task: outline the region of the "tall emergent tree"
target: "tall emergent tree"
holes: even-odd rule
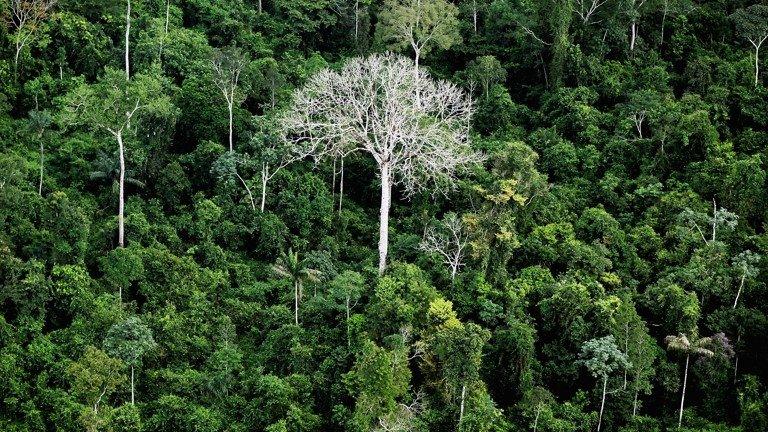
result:
[[[308,267],[306,259],[299,259],[298,252],[294,252],[290,248],[287,253],[282,253],[273,267],[274,272],[280,276],[291,280],[294,288],[294,306],[295,324],[299,325],[298,312],[299,302],[303,294],[303,285],[305,281],[317,282],[320,276],[320,271]]]
[[[590,340],[583,344],[580,355],[582,362],[585,366],[595,378],[601,378],[603,386],[598,425],[597,432],[601,430],[602,419],[606,396],[608,377],[613,371],[630,366],[627,355],[619,350],[613,335],[609,335],[604,337]]]
[[[143,119],[175,118],[175,109],[169,97],[164,93],[162,81],[154,76],[139,74],[131,81],[126,81],[122,73],[114,69],[106,68],[102,77],[95,84],[82,84],[70,92],[64,99],[64,106],[60,114],[60,122],[66,126],[83,126],[94,131],[106,133],[117,142],[120,167],[118,183],[119,194],[118,213],[118,246],[124,247],[124,214],[126,165],[125,158],[125,140],[137,136],[139,130],[143,128]]]
[[[713,347],[715,340],[713,337],[705,337],[699,338],[694,331],[690,340],[686,334],[681,333],[676,336],[670,335],[665,338],[665,343],[668,349],[672,351],[679,352],[685,355],[685,363],[684,376],[679,413],[678,428],[681,427],[687,383],[687,378],[688,374],[690,357],[695,356],[711,357],[715,354]]]
[[[14,65],[14,69],[18,70],[19,57],[22,50],[34,36],[41,22],[47,18],[49,12],[56,3],[56,0],[10,0],[10,9],[7,17],[4,17],[9,26],[15,29],[13,39],[15,46]]]
[[[144,355],[149,351],[155,348],[157,345],[152,335],[151,329],[144,324],[139,317],[133,316],[120,323],[115,324],[108,331],[104,343],[105,350],[110,356],[115,357],[121,360],[131,368],[131,404],[135,404],[135,368],[140,366]]]
[[[401,184],[407,197],[425,189],[443,191],[453,186],[456,174],[470,165],[481,160],[481,156],[471,149],[469,133],[473,104],[460,88],[448,82],[432,80],[426,71],[419,70],[417,79],[413,74],[414,62],[404,57],[392,54],[376,54],[369,57],[352,59],[338,72],[326,69],[313,76],[304,87],[295,92],[292,106],[282,117],[282,128],[287,139],[295,144],[298,152],[318,158],[337,153],[340,148],[345,153],[361,150],[371,155],[377,163],[381,186],[379,245],[379,273],[383,273],[386,267],[392,184]],[[417,94],[422,95],[419,103],[416,99]]]
[[[216,86],[222,93],[227,104],[229,125],[228,134],[229,151],[233,153],[233,113],[235,102],[241,103],[241,96],[237,90],[241,75],[248,63],[248,59],[244,53],[236,47],[228,47],[221,49],[216,49],[213,55],[212,64],[214,75],[214,82]]]
[[[739,9],[731,16],[736,26],[738,34],[749,41],[754,48],[755,52],[755,68],[754,85],[757,86],[759,81],[759,52],[762,45],[768,38],[768,6],[760,4],[755,4],[744,9]]]

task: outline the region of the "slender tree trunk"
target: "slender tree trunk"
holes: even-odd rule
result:
[[[625,347],[624,354],[628,356],[628,349],[629,329],[629,323],[625,324]],[[626,390],[627,386],[627,380],[628,368],[625,364],[624,373],[623,391],[624,390]]]
[[[633,20],[631,24],[631,34],[630,51],[633,51],[635,46],[636,38],[637,33],[636,22]]]
[[[535,432],[537,431],[537,427],[538,421],[540,414],[542,407],[541,409],[541,404],[538,404],[536,409],[536,413],[535,417],[534,424],[533,432]]]
[[[379,254],[379,263],[378,267],[379,275],[383,274],[386,268],[388,249],[388,227],[389,213],[391,202],[390,168],[387,161],[381,165],[380,171],[381,177],[381,192],[380,215],[380,219],[379,242],[378,246]]]
[[[134,367],[132,364],[131,369],[131,404],[134,405],[135,403],[135,394],[134,375]]]
[[[159,49],[158,60],[162,62],[162,56],[164,47],[164,43],[167,37],[169,30],[169,24],[170,4],[170,0],[166,0],[165,22],[164,29],[164,34],[161,40]]]
[[[342,207],[344,192],[344,159],[342,155],[341,162],[340,172],[339,193],[339,205],[338,210],[340,214]]]
[[[638,402],[639,389],[636,389],[635,392],[633,406],[633,412],[632,416],[633,418],[635,417],[637,412]]]
[[[42,196],[43,177],[44,169],[44,146],[43,142],[41,138],[39,138],[40,140],[40,156],[39,179],[39,196],[43,197]]]
[[[346,300],[346,322],[347,338],[348,348],[351,344],[350,337],[350,331],[351,333],[350,326],[350,299],[349,295],[347,295]]]
[[[18,74],[18,65],[20,53],[21,49],[23,48],[23,44],[20,44],[17,40],[16,47],[14,58],[14,73],[16,77]]]
[[[466,392],[466,385],[465,383],[462,387],[461,398],[460,407],[460,411],[459,424],[460,426],[463,419],[463,418],[465,406]]]
[[[125,190],[124,186],[125,180],[125,157],[124,144],[122,136],[122,131],[119,131],[116,136],[118,142],[119,152],[119,162],[120,166],[119,173],[119,193],[118,216],[118,244],[120,248],[124,247],[124,212]]]
[[[261,178],[262,184],[261,198],[260,209],[263,214],[265,210],[265,208],[266,192],[268,179],[268,176],[266,172],[266,168],[263,168],[262,175],[262,180]]]
[[[357,44],[359,36],[359,0],[355,0],[354,13],[355,17],[354,18],[354,33],[355,43]]]
[[[737,380],[738,372],[739,358],[738,353],[736,350],[738,345],[740,341],[741,335],[739,334],[737,338],[737,342],[735,346],[734,347],[735,356],[734,369],[734,384],[735,384]]]
[[[606,397],[607,381],[607,376],[604,377],[603,387],[602,398],[599,416],[599,420],[597,430],[599,432],[601,429],[602,416],[603,416],[605,401]]]
[[[332,202],[335,207],[336,199],[336,187],[337,181],[336,183],[337,171],[336,167],[337,163],[337,159],[335,155],[333,159],[332,172]]]
[[[299,325],[298,315],[299,299],[299,284],[298,280],[294,282],[294,303],[295,321],[295,325]]]
[[[473,0],[473,27],[474,33],[477,33],[478,29],[478,18],[477,1]]]
[[[685,369],[684,374],[684,381],[682,391],[680,407],[678,427],[679,428],[681,427],[684,407],[684,403],[687,384],[687,378],[689,363],[690,355],[689,353],[686,357]]]
[[[233,104],[234,98],[231,98],[228,102],[229,129],[229,152],[232,153],[233,151]]]
[[[125,42],[125,68],[126,80],[130,80],[130,74],[129,51],[129,43],[131,23],[131,0],[127,0],[126,19]]]
[[[235,173],[235,174],[241,182],[246,190],[247,192],[252,209],[254,211],[256,210],[255,203],[252,193],[249,187],[243,178],[236,172]]]
[[[760,45],[756,46],[755,55],[755,76],[754,85],[757,86],[759,82],[759,55]]]
[[[263,2],[264,1],[260,0],[258,2],[258,13],[262,13],[263,11]]]
[[[737,307],[738,301],[744,285],[746,275],[744,273],[741,278],[739,287],[732,309],[734,309]]]

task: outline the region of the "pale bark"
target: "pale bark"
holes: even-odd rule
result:
[[[599,415],[599,420],[597,430],[599,432],[601,429],[602,417],[603,415],[606,396],[607,382],[607,376],[605,376],[604,379],[603,385],[602,398]]]
[[[261,178],[262,186],[261,198],[260,211],[263,213],[265,210],[266,192],[268,180],[268,175],[265,167],[262,170],[262,174]]]
[[[635,21],[634,20],[631,24],[631,34],[630,51],[633,51],[635,46],[636,39],[637,33],[637,26]]]
[[[380,221],[379,238],[378,251],[379,249],[379,258],[378,271],[381,276],[386,268],[388,249],[388,240],[389,228],[388,224],[389,218],[389,213],[391,202],[391,175],[389,165],[386,163],[380,167],[381,187]]]
[[[685,396],[687,385],[687,379],[689,364],[690,354],[686,355],[686,359],[683,385],[680,405],[679,416],[678,428],[681,428],[684,406]]]
[[[134,405],[135,403],[135,394],[134,375],[134,367],[132,364],[131,369],[131,404]]]
[[[338,210],[340,214],[342,207],[344,192],[344,159],[342,155],[341,162],[340,172],[339,193],[339,203]]]
[[[637,412],[638,402],[639,389],[636,389],[635,392],[633,406],[633,412],[632,416],[633,418],[635,417]]]
[[[463,419],[464,411],[465,407],[466,389],[466,385],[463,385],[461,395],[460,410],[459,425],[460,425]]]
[[[536,413],[535,417],[534,424],[533,432],[537,432],[537,429],[538,421],[541,411],[541,404],[538,404],[536,409]]]
[[[228,132],[229,152],[232,153],[233,151],[233,103],[231,98],[228,102],[228,122],[229,120]]]
[[[124,40],[125,48],[125,70],[126,80],[130,80],[130,73],[129,50],[129,41],[131,25],[131,0],[127,0],[126,17],[125,42]]]
[[[740,283],[734,303],[732,308],[734,309],[736,308],[745,282],[746,274],[743,274],[741,278]]]
[[[124,189],[125,177],[125,157],[124,144],[122,134],[122,129],[117,132],[116,138],[118,143],[119,153],[119,162],[120,166],[119,173],[119,193],[118,216],[118,244],[120,248],[124,247],[124,209],[125,193]]]
[[[249,187],[243,178],[236,172],[235,173],[235,174],[239,180],[240,180],[247,192],[252,209],[254,211],[256,210],[255,203],[252,193]],[[263,206],[263,201],[262,204]]]

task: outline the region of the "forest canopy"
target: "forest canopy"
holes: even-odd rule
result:
[[[0,432],[213,432],[590,432],[768,432],[768,80],[768,2],[737,0],[0,0]]]

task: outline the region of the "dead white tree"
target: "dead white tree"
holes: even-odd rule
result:
[[[595,16],[599,9],[607,3],[607,0],[575,0],[573,9],[576,14],[582,21],[584,25],[590,24],[590,20]],[[599,21],[592,21],[593,24],[601,22]]]
[[[14,65],[14,71],[18,69],[19,56],[22,50],[34,36],[41,22],[47,18],[49,12],[56,3],[56,0],[10,0],[10,10],[6,19],[9,26],[15,29],[13,36],[15,46]]]
[[[453,186],[456,175],[471,164],[481,160],[481,156],[471,149],[469,133],[473,102],[456,84],[432,80],[426,71],[419,69],[418,76],[414,76],[415,62],[405,57],[389,53],[349,60],[339,72],[326,69],[311,77],[304,87],[294,93],[292,106],[283,116],[281,122],[286,139],[293,142],[299,154],[313,155],[316,159],[333,155],[362,151],[371,155],[377,163],[381,189],[379,244],[379,272],[383,273],[386,267],[392,185],[401,185],[407,198],[421,190],[444,191]]]
[[[268,182],[274,178],[281,170],[296,161],[304,158],[308,155],[299,151],[294,151],[293,143],[285,140],[280,136],[275,135],[269,132],[278,129],[273,125],[263,125],[261,132],[251,138],[251,145],[257,149],[261,183],[261,198],[260,209],[262,213],[265,211],[265,205],[267,193]]]
[[[224,97],[227,104],[229,125],[228,134],[229,151],[234,152],[233,139],[233,112],[235,103],[241,103],[241,97],[238,92],[238,84],[242,73],[248,63],[246,55],[236,47],[230,47],[222,49],[215,49],[212,61],[212,65],[214,73],[214,83],[221,92]]]
[[[464,260],[468,243],[469,237],[467,232],[464,228],[462,220],[454,213],[448,213],[438,224],[428,227],[422,240],[419,245],[419,249],[428,254],[438,254],[442,259],[444,264],[450,268],[452,282],[454,279],[459,269],[465,265]]]

